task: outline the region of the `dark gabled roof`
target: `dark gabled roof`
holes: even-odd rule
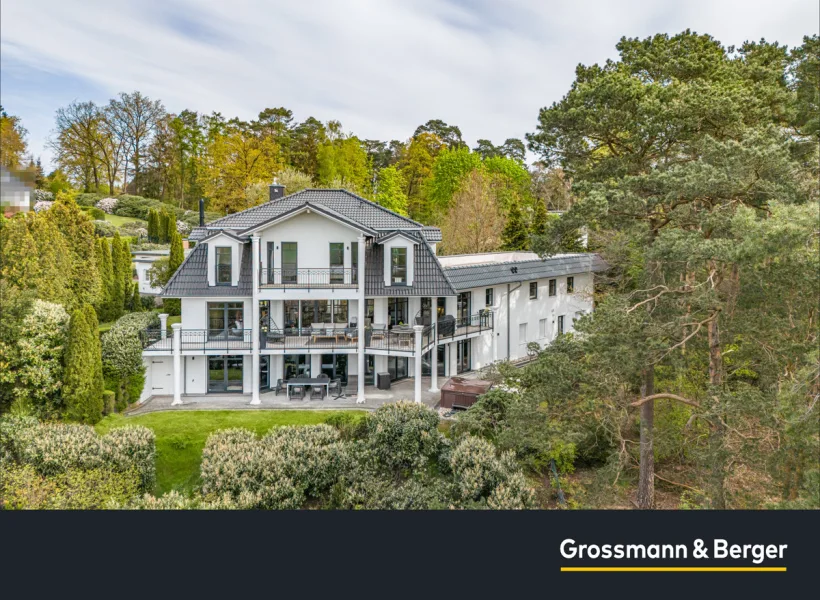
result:
[[[410,232],[403,230],[394,230],[382,234],[376,237],[375,242],[381,244],[397,236],[403,236],[417,244],[419,242],[418,238]]]
[[[445,267],[444,271],[457,291],[486,286],[527,281],[578,273],[605,271],[609,266],[596,254],[582,253],[558,255],[545,259],[475,264],[460,266]]]
[[[247,242],[247,237],[237,234],[232,230],[226,229],[224,230],[216,230],[210,231],[200,240],[200,244],[201,243],[205,242],[219,235],[224,235],[242,243]]]
[[[420,232],[405,232],[407,236],[413,238],[416,243],[414,255],[414,276],[412,286],[384,286],[384,245],[368,243],[366,247],[365,295],[374,297],[427,296],[456,296],[456,291],[438,261],[429,245],[423,237]]]
[[[279,214],[245,229],[241,232],[244,235],[259,227],[301,212],[307,209],[312,209],[319,213],[337,220],[353,228],[364,232],[370,235],[377,235],[377,232],[371,228],[349,219],[344,215],[324,205],[309,202],[305,202]]]
[[[424,226],[422,230],[425,238],[429,242],[436,243],[442,241],[442,233],[440,229],[436,227]]]
[[[174,298],[187,297],[229,297],[234,296],[247,297],[252,296],[251,253],[250,244],[245,243],[241,245],[242,253],[240,261],[240,272],[237,286],[209,286],[207,268],[208,264],[207,251],[208,243],[200,243],[191,252],[163,289],[161,296]]]
[[[203,227],[195,227],[188,238],[192,240],[201,240],[206,236],[208,230],[219,229],[229,229],[237,231],[243,231],[275,218],[307,203],[317,206],[321,205],[364,227],[377,231],[396,230],[423,230],[425,235],[440,239],[440,232],[435,228],[425,227],[421,224],[343,189],[307,189],[216,220]]]

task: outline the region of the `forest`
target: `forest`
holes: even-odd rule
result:
[[[432,508],[479,498],[499,507],[640,508],[820,508],[820,362],[817,303],[820,238],[820,37],[808,36],[794,49],[763,40],[726,47],[710,36],[688,32],[619,40],[616,59],[576,68],[574,81],[561,99],[539,110],[525,139],[479,140],[473,149],[464,142],[459,127],[435,118],[419,126],[407,140],[366,140],[344,130],[339,121],[295,120],[290,108],[266,108],[252,121],[184,110],[175,115],[139,92],[123,93],[103,105],[79,101],[58,109],[50,141],[56,168],[47,175],[28,150],[19,118],[2,113],[2,165],[27,173],[38,188],[58,198],[47,212],[1,220],[3,319],[0,336],[0,407],[41,418],[96,423],[106,411],[99,397],[106,388],[113,403],[127,404],[129,381],[138,370],[131,355],[103,363],[94,331],[100,319],[140,318],[122,314],[141,309],[119,258],[128,248],[118,235],[102,243],[77,200],[83,197],[151,200],[152,235],[173,244],[174,264],[181,262],[180,226],[174,231],[172,214],[182,220],[204,198],[212,215],[223,215],[261,204],[274,177],[292,193],[308,187],[344,188],[443,231],[439,254],[529,249],[543,256],[579,250],[580,231],[610,267],[595,280],[595,310],[548,347],[532,349],[532,360],[523,368],[500,362],[482,374],[498,384],[446,430],[447,438],[464,449],[482,439],[480,453],[504,457],[495,486],[473,496],[436,492]],[[408,507],[407,498],[384,500],[388,485],[373,474],[359,500],[334,497],[332,481],[322,487],[334,507]],[[404,469],[398,494],[424,496],[426,466]],[[372,420],[337,434],[376,445]],[[438,440],[429,460],[448,460],[447,441]],[[501,502],[502,482],[515,479],[514,500]],[[252,441],[231,438],[221,441],[237,453]],[[60,338],[47,339],[42,320],[51,320]],[[22,400],[20,390],[30,390],[33,400]],[[93,419],[81,412],[93,404]],[[117,335],[128,336],[127,321]]]

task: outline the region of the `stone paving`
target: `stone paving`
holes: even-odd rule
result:
[[[373,410],[386,403],[414,399],[414,379],[408,379],[393,383],[390,390],[380,390],[372,386],[365,386],[365,404],[356,404],[356,394],[357,388],[355,378],[351,378],[346,388],[346,397],[336,399],[329,397],[322,400],[290,400],[284,392],[277,395],[272,391],[260,394],[261,405],[250,405],[251,394],[222,394],[188,395],[183,396],[181,405],[171,406],[173,396],[153,396],[127,413],[129,415],[143,414],[152,412],[174,410],[253,410],[280,409],[325,410],[352,409]],[[440,400],[440,391],[430,392],[430,377],[422,377],[422,400],[425,405],[435,409]],[[443,385],[449,378],[439,377],[438,382],[439,386]]]

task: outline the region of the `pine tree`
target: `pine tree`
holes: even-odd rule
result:
[[[158,230],[158,238],[159,242],[164,244],[170,242],[167,236],[168,228],[168,216],[167,211],[163,210],[159,213]]]
[[[534,198],[534,208],[533,217],[531,225],[531,235],[535,236],[538,235],[544,235],[549,217],[544,201],[539,198]]]
[[[65,365],[63,377],[63,398],[66,408],[67,417],[73,420],[92,424],[96,423],[102,418],[103,400],[102,378],[98,376],[98,363],[100,376],[102,371],[98,331],[92,328],[92,322],[96,324],[96,316],[89,322],[89,315],[94,312],[79,308],[72,312],[69,328],[68,341],[65,353]]]
[[[124,280],[122,269],[124,247],[118,231],[116,232],[112,244],[111,252],[112,274],[111,299],[111,320],[115,320],[121,316],[123,310],[125,297]]]
[[[503,248],[506,250],[525,250],[528,246],[529,241],[528,228],[526,224],[518,202],[514,201],[510,206],[507,222],[502,233]]]

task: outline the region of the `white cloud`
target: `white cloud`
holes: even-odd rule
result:
[[[577,63],[601,62],[615,55],[614,45],[621,36],[642,37],[659,32],[675,33],[687,28],[711,34],[727,46],[763,37],[793,46],[815,30],[818,20],[817,4],[803,0],[781,0],[776,6],[764,1],[613,2],[516,0],[504,2],[364,0],[268,1],[259,0],[87,1],[81,5],[63,0],[3,0],[0,27],[3,74],[2,101],[8,111],[21,116],[30,133],[31,150],[40,154],[53,121],[53,111],[87,89],[89,96],[75,99],[103,102],[120,91],[139,90],[162,101],[171,112],[187,108],[250,119],[265,107],[287,106],[299,121],[311,115],[323,120],[337,119],[362,138],[403,139],[427,119],[438,118],[459,126],[469,144],[486,137],[498,143],[534,130],[538,109],[559,99],[568,90]],[[15,89],[26,84],[22,67],[48,72],[35,78],[39,84],[24,94]],[[75,80],[76,86],[49,85]]]

